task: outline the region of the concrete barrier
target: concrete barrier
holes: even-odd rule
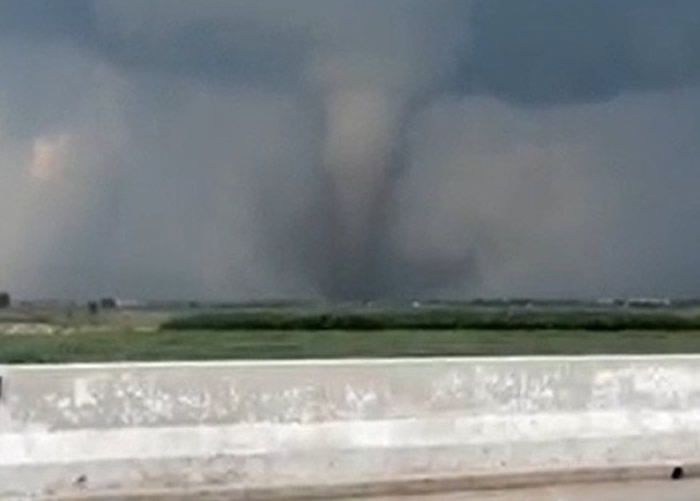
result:
[[[237,490],[332,485],[368,485],[408,477],[475,477],[541,470],[587,470],[600,468],[626,472],[630,464],[658,471],[658,465],[671,465],[700,462],[700,356],[636,357],[502,358],[348,361],[181,363],[1,367],[2,389],[0,404],[0,496],[18,497],[226,486]]]

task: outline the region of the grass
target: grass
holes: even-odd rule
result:
[[[396,357],[401,356],[467,356],[666,353],[700,353],[700,317],[696,309],[575,308],[565,307],[548,308],[446,305],[396,309],[373,307],[344,307],[329,309],[292,306],[286,307],[254,307],[218,309],[193,315],[189,308],[178,311],[105,311],[95,316],[83,311],[21,310],[4,312],[0,319],[0,364],[126,361]],[[13,322],[45,320],[56,329],[53,334],[10,334]]]
[[[326,330],[306,331],[250,331],[238,330],[137,332],[129,330],[118,330],[110,332],[90,332],[72,335],[0,336],[0,363],[64,363],[75,362],[192,360],[328,358],[418,356],[570,355],[583,354],[700,353],[700,331],[680,331],[629,330],[616,332],[568,330],[388,330],[370,332]]]

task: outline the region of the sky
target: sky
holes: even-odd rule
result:
[[[20,297],[86,298],[105,295],[144,299],[382,299],[495,297],[700,296],[700,274],[694,273],[700,254],[700,196],[700,4],[694,0],[255,0],[0,0],[0,288]]]

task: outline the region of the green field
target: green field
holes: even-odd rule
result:
[[[617,332],[564,330],[496,330],[469,330],[451,331],[429,330],[376,331],[372,332],[323,330],[319,331],[165,331],[141,332],[130,330],[116,330],[75,334],[25,335],[5,335],[0,338],[0,363],[49,363],[74,362],[187,360],[326,358],[418,356],[461,356],[649,353],[700,353],[700,331],[621,331]]]
[[[697,308],[592,308],[512,306],[454,305],[390,308],[372,306],[348,307],[293,307],[134,309],[113,309],[90,313],[84,308],[19,308],[0,312],[0,363],[43,363],[121,361],[326,358],[420,356],[470,356],[639,353],[700,353],[700,318]]]

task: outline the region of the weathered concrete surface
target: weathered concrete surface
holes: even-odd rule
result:
[[[700,458],[700,356],[657,357],[447,359],[316,362],[132,364],[0,368],[4,390],[0,407],[0,495],[11,496],[126,488],[133,489],[207,485],[267,486],[379,480],[398,476],[500,472],[531,468],[545,469],[698,462]]]
[[[680,482],[659,481],[653,482],[616,483],[556,486],[542,488],[496,491],[452,493],[436,495],[421,496],[421,501],[593,501],[697,501],[700,497],[700,480],[689,480]],[[406,497],[393,497],[375,498],[371,501],[407,501]]]
[[[53,497],[47,501],[208,501],[252,501],[304,501],[338,499],[398,499],[408,497],[415,499],[468,496],[485,496],[490,493],[501,493],[509,499],[515,498],[518,493],[578,492],[577,486],[604,486],[612,488],[631,484],[640,485],[664,485],[671,488],[679,482],[669,477],[670,469],[666,466],[638,466],[633,468],[571,469],[509,473],[500,472],[471,475],[390,478],[368,482],[343,484],[319,482],[313,485],[266,486],[251,489],[238,486],[215,485],[202,488],[185,489],[181,488],[133,490],[126,493],[122,491],[88,491]],[[697,464],[687,470],[681,482],[697,485],[699,469]]]

